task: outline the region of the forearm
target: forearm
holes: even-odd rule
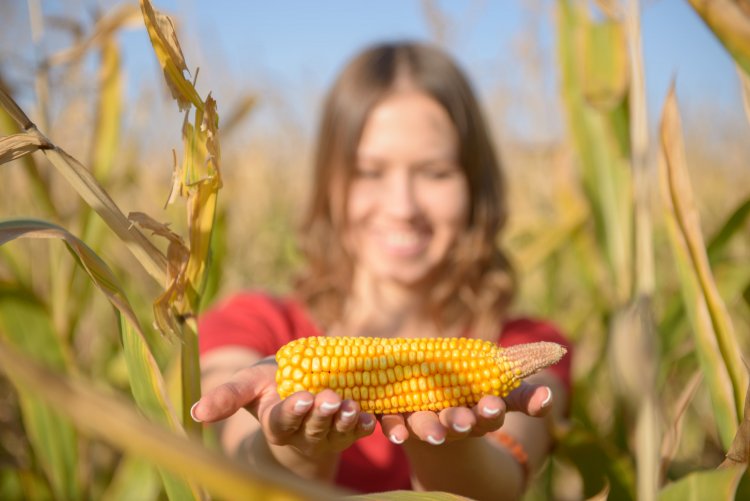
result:
[[[479,500],[487,499],[495,500],[520,499],[524,488],[524,472],[521,466],[507,449],[491,443],[489,438],[469,438],[436,446],[416,440],[411,440],[404,444],[405,451],[410,461],[415,489],[431,491],[446,491]]]

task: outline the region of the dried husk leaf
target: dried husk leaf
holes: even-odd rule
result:
[[[0,137],[0,165],[22,157],[39,149],[48,148],[52,146],[42,138],[28,133],[19,133],[7,136]]]
[[[690,4],[721,42],[743,70],[750,76],[750,7],[746,0],[689,0]]]
[[[184,72],[189,72],[180,46],[176,34],[173,21],[167,16],[155,10],[149,0],[141,0],[141,8],[147,30],[158,60],[163,70],[167,84],[173,97],[178,103],[180,110],[187,110],[191,104],[198,109],[203,109],[203,103],[193,85],[185,76]]]
[[[136,5],[129,3],[125,3],[115,7],[104,16],[96,22],[88,37],[74,45],[49,56],[46,61],[47,65],[52,66],[66,64],[77,63],[94,45],[110,40],[113,34],[122,28],[128,26],[141,26],[140,21],[140,11]]]
[[[744,410],[744,416],[736,435],[726,455],[725,460],[721,463],[720,468],[725,468],[737,465],[744,465],[746,468],[750,462],[750,385],[746,394]]]

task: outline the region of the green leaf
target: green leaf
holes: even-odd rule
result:
[[[717,286],[710,266],[700,226],[699,215],[693,199],[692,189],[688,175],[678,107],[674,87],[670,91],[663,109],[660,131],[662,151],[660,169],[662,196],[670,239],[678,264],[683,293],[696,336],[699,358],[706,373],[723,445],[728,448],[741,417],[745,394],[748,383],[748,372],[741,360],[739,345],[732,322]]]
[[[111,501],[128,501],[138,499],[157,499],[161,489],[161,484],[157,473],[154,467],[150,464],[142,459],[131,456],[127,456],[120,463],[113,479],[102,498]]]
[[[616,304],[623,305],[630,299],[632,286],[632,258],[633,220],[632,178],[628,157],[629,152],[627,148],[629,132],[626,99],[619,99],[612,108],[600,109],[591,105],[587,100],[586,82],[587,76],[581,69],[587,67],[586,58],[591,55],[581,51],[581,43],[591,45],[595,42],[580,42],[589,39],[597,29],[579,3],[568,0],[558,1],[558,54],[561,67],[562,83],[561,90],[566,112],[567,127],[577,154],[583,189],[590,203],[597,236],[606,257],[611,276],[610,281]],[[611,50],[609,57],[620,58],[621,44],[606,44]],[[612,95],[619,95],[627,89],[627,84],[623,90],[613,91]],[[619,36],[613,33],[605,36],[614,40]],[[597,57],[604,58],[606,54]]]
[[[249,500],[255,499],[274,500],[291,500],[295,499],[328,500],[338,498],[342,492],[260,465],[252,469],[238,462],[231,461],[220,454],[161,425],[148,420],[128,401],[79,378],[73,378],[45,368],[0,339],[0,371],[10,376],[27,391],[37,394],[49,405],[59,409],[83,432],[94,436],[129,454],[142,458],[181,477],[189,477],[193,481],[204,486],[218,498]]]
[[[718,470],[704,471],[692,473],[664,488],[659,495],[659,501],[702,501],[706,500],[719,501],[734,501],[738,484],[745,470],[743,467],[732,466],[734,467]]]
[[[45,238],[57,238],[62,239],[97,286],[120,312],[120,331],[132,393],[139,407],[152,419],[165,425],[178,433],[184,434],[184,430],[168,399],[164,381],[157,364],[151,352],[139,322],[117,279],[105,262],[84,243],[61,227],[47,222],[35,220],[0,221],[0,245],[10,240],[20,237]],[[172,499],[200,499],[200,493],[195,487],[191,487],[188,482],[174,479],[171,475],[164,475],[165,485]]]
[[[47,404],[32,392],[19,391],[19,401],[24,427],[35,456],[40,463],[56,496],[61,499],[81,499],[80,477],[78,473],[78,435],[67,419],[63,418],[57,410]],[[51,323],[48,313],[43,306],[32,297],[18,290],[8,289],[0,289],[0,336],[46,366],[62,372],[68,372],[67,356]]]

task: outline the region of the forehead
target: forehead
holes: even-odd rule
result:
[[[389,95],[378,103],[369,113],[364,125],[357,151],[358,156],[390,156],[403,154],[411,156],[420,155],[444,155],[455,156],[458,144],[456,130],[446,110],[434,98],[420,91],[411,90],[397,92]]]

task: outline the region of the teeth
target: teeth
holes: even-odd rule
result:
[[[386,236],[386,242],[390,245],[400,247],[405,247],[414,246],[418,244],[420,240],[420,235],[413,233],[391,233]]]

